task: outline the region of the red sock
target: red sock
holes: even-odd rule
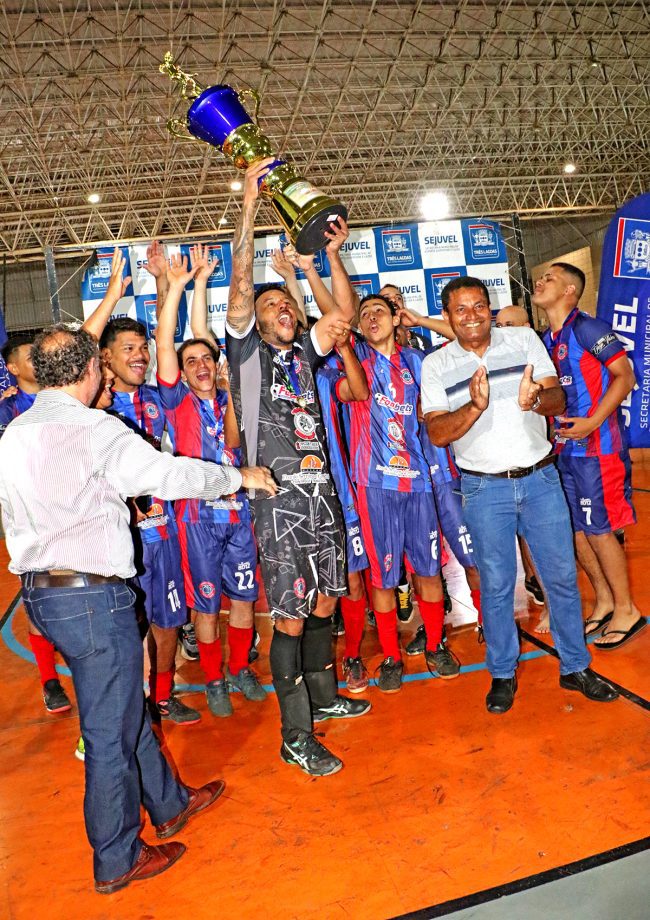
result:
[[[401,661],[401,653],[398,640],[397,619],[396,606],[391,611],[385,612],[381,612],[375,611],[379,640],[384,658],[392,657],[397,661]]]
[[[253,637],[253,627],[241,628],[233,626],[229,624],[228,629],[229,657],[229,669],[231,674],[235,676],[244,668],[248,667],[248,656]]]
[[[152,670],[149,676],[150,697],[156,703],[169,700],[171,695],[174,674],[173,670],[162,672],[156,672]]]
[[[55,648],[53,644],[43,636],[29,633],[30,646],[35,657],[40,676],[41,682],[43,685],[48,681],[52,679],[58,679],[55,662]]]
[[[362,639],[365,619],[366,600],[364,596],[358,600],[353,600],[348,597],[343,597],[341,600],[341,611],[345,628],[345,645],[344,658],[356,658],[360,656],[360,647]]]
[[[369,567],[363,570],[363,575],[365,587],[367,598],[367,606],[372,610],[373,602],[373,595],[371,577],[371,570]]]
[[[197,639],[197,644],[199,652],[200,663],[208,683],[216,680],[220,680],[224,678],[221,643],[218,637],[214,642],[208,643],[202,642]]]
[[[481,605],[481,594],[479,589],[470,590],[470,592],[472,601],[477,611],[478,615],[477,622],[478,626],[482,626],[483,622],[482,610]]]
[[[420,613],[425,627],[426,637],[426,649],[434,651],[442,640],[442,635],[444,615],[444,600],[436,601],[425,601],[417,595],[416,597]]]

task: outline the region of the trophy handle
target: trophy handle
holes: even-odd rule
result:
[[[201,141],[190,133],[187,128],[187,123],[185,119],[177,118],[171,118],[166,123],[167,130],[175,138],[185,141],[189,141],[197,143],[201,143]]]
[[[249,97],[254,101],[255,107],[253,119],[256,124],[258,123],[258,116],[261,100],[259,93],[254,89],[248,88],[238,92],[238,98],[242,105],[244,104],[244,97]]]

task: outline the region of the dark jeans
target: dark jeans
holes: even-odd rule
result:
[[[61,652],[72,673],[85,749],[85,772],[86,784],[84,810],[87,834],[94,851],[94,874],[96,880],[107,881],[126,873],[137,860],[141,847],[139,836],[141,801],[155,826],[177,816],[187,803],[187,790],[175,780],[153,734],[143,695],[143,650],[133,605],[136,596],[125,583],[109,583],[78,588],[33,588],[30,574],[23,577],[23,600],[29,617],[37,627]]]

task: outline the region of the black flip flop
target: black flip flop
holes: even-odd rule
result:
[[[627,631],[623,630],[605,630],[602,634],[603,636],[607,635],[620,634],[622,638],[613,643],[601,644],[595,641],[594,646],[600,650],[613,650],[619,647],[639,633],[647,624],[645,617],[641,616]]]
[[[598,634],[607,623],[611,621],[614,612],[610,611],[601,618],[591,618],[584,622],[584,632],[585,638]],[[596,628],[587,631],[587,627],[594,624]]]

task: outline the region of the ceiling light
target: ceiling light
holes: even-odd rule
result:
[[[576,168],[575,164],[571,162],[567,162],[564,166],[564,173],[568,175],[572,175],[576,172]]]
[[[421,213],[426,220],[438,220],[443,219],[448,216],[450,209],[450,203],[448,197],[444,192],[436,191],[424,195],[420,202]]]
[[[599,67],[599,61],[595,59],[592,59],[591,62],[591,67],[594,68],[595,68]]]
[[[218,221],[220,225],[224,225],[228,223],[228,221],[227,217],[223,216],[222,216]]]
[[[101,196],[97,193],[90,193],[87,198],[88,202],[94,205],[94,204],[98,204],[101,200]]]
[[[233,180],[230,184],[230,189],[233,191],[239,191],[242,189],[242,185],[241,181],[237,180]]]

